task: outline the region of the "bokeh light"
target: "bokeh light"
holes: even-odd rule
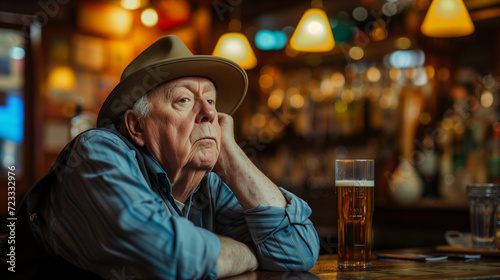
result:
[[[340,88],[344,86],[345,84],[345,78],[343,74],[344,73],[338,72],[334,72],[331,78],[333,83],[335,87]]]
[[[121,0],[120,3],[123,8],[129,10],[134,10],[138,9],[141,5],[141,0]]]
[[[419,122],[423,125],[429,124],[431,120],[431,116],[428,112],[424,112],[420,114],[419,118]]]
[[[399,49],[409,49],[411,46],[411,40],[407,37],[400,37],[394,40],[394,46]]]
[[[286,34],[282,31],[259,30],[255,36],[255,43],[257,47],[262,50],[280,50],[285,47],[287,42],[287,38]]]
[[[487,90],[486,90],[482,92],[481,97],[481,105],[486,108],[488,108],[492,106],[494,99],[494,97],[491,91]]]
[[[349,52],[349,56],[353,59],[355,60],[359,60],[363,58],[364,54],[364,52],[362,48],[357,46],[353,46],[355,47],[350,48]]]
[[[443,68],[438,69],[437,75],[438,79],[442,81],[446,81],[449,80],[450,76],[450,70],[447,68],[443,67]]]
[[[329,18],[329,20],[332,31],[333,36],[336,43],[348,42],[352,39],[353,35],[353,30],[352,30],[354,25],[350,18],[349,14],[342,11],[332,18]]]
[[[391,80],[396,81],[400,79],[401,75],[401,70],[397,68],[391,68],[389,71],[389,78],[390,76]]]
[[[399,50],[389,54],[389,61],[392,67],[399,68],[411,68],[421,66],[425,63],[425,53],[421,50]]]
[[[371,82],[375,82],[379,81],[381,77],[381,73],[379,69],[375,67],[372,67],[368,69],[366,73],[367,79]]]
[[[265,126],[266,122],[266,116],[262,113],[257,113],[253,115],[251,121],[252,125],[257,128],[262,128]]]
[[[413,78],[413,84],[419,86],[423,86],[427,84],[428,82],[428,78],[425,69],[422,67],[417,67],[419,68],[415,68],[415,74]]]
[[[25,56],[25,51],[23,48],[19,47],[11,47],[9,50],[9,57],[12,59],[16,60],[20,60],[24,58]]]
[[[298,109],[302,108],[304,106],[305,100],[303,96],[301,94],[297,93],[290,97],[290,105],[295,108]]]
[[[387,38],[388,34],[388,32],[385,26],[377,26],[373,28],[370,34],[371,38],[375,41],[381,41]]]
[[[141,14],[141,21],[143,24],[144,25],[148,27],[151,27],[156,25],[158,21],[158,16],[157,12],[153,9],[151,8],[147,8],[149,9],[145,9]]]
[[[397,14],[398,12],[398,5],[394,4],[396,3],[389,2],[387,2],[383,4],[382,9],[382,13],[387,16],[393,16]]]
[[[267,101],[267,105],[270,109],[275,110],[281,107],[281,106],[283,102],[284,95],[284,91],[280,89],[276,89],[272,91]]]
[[[349,103],[353,101],[355,96],[354,91],[348,88],[344,90],[341,95],[341,99],[347,103]]]
[[[323,78],[320,84],[320,91],[323,96],[328,97],[333,95],[335,89],[335,85],[334,84],[330,78]]]
[[[363,7],[357,7],[353,10],[352,14],[353,18],[358,21],[364,21],[367,19],[368,15],[368,11]]]
[[[273,87],[274,81],[271,75],[267,74],[264,74],[260,76],[259,80],[259,84],[261,88],[266,89]]]
[[[425,66],[425,68],[426,74],[428,78],[429,79],[433,79],[435,75],[435,68],[433,66],[429,65]]]
[[[335,111],[338,113],[344,113],[346,112],[348,108],[348,104],[344,101],[340,99],[341,100],[337,100],[334,105]]]

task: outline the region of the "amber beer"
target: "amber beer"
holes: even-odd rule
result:
[[[374,181],[336,181],[337,201],[337,209],[339,217],[338,226],[338,236],[339,240],[338,257],[339,266],[347,267],[352,266],[371,266],[371,246],[372,220],[374,208]]]
[[[374,174],[373,160],[336,160],[336,178],[335,182],[336,188],[337,205],[338,221],[338,268],[370,268],[371,266],[372,224],[374,208]]]

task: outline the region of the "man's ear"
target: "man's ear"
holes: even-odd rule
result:
[[[145,145],[145,136],[138,117],[136,112],[132,110],[127,110],[124,115],[124,124],[125,124],[130,137],[137,145],[141,147]]]

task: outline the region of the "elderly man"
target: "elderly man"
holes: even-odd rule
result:
[[[317,233],[308,218],[311,211],[305,202],[291,193],[277,187],[252,164],[234,140],[232,114],[246,94],[247,76],[237,64],[219,57],[193,55],[177,37],[167,36],[159,40],[145,50],[125,69],[120,82],[104,102],[98,117],[98,128],[84,132],[72,141],[63,151],[49,173],[31,189],[18,215],[26,227],[19,241],[37,248],[30,266],[37,279],[47,272],[53,277],[99,277],[107,279],[214,279],[258,269],[269,270],[307,270],[315,264],[319,249]],[[27,258],[18,250],[18,273]],[[33,270],[36,263],[41,264],[38,270]]]

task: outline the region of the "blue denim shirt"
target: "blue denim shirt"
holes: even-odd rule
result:
[[[319,249],[319,238],[309,218],[311,211],[307,203],[288,191],[280,188],[289,203],[286,208],[261,205],[249,210],[244,210],[228,186],[214,173],[207,174],[187,202],[183,212],[179,210],[171,194],[171,185],[165,172],[151,156],[142,150],[130,148],[120,137],[108,131],[96,129],[81,134],[67,153],[51,183],[50,193],[43,197],[40,206],[37,238],[49,253],[64,258],[79,267],[93,272],[107,279],[198,279],[215,279],[217,275],[217,259],[220,253],[220,242],[217,235],[223,235],[252,245],[259,260],[259,269],[267,270],[298,271],[310,269],[317,260]],[[147,171],[147,176],[140,168],[135,153],[142,153]]]

